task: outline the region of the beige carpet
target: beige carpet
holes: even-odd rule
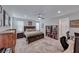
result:
[[[16,44],[15,52],[18,53],[59,53],[63,52],[63,49],[61,45],[59,40],[52,39],[48,37],[45,37],[45,38],[38,40],[30,44],[29,45],[26,41],[26,38],[17,39]],[[70,51],[69,49],[68,51]]]

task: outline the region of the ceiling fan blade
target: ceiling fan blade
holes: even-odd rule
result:
[[[46,18],[41,18],[44,19]]]

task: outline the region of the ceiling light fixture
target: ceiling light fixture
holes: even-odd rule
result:
[[[39,21],[40,20],[42,16],[39,12],[38,17]]]
[[[39,13],[38,16],[39,21],[40,19],[44,19],[42,15],[42,14]]]
[[[41,18],[42,17],[38,17],[39,21]]]
[[[56,12],[59,14],[62,12],[59,10]]]

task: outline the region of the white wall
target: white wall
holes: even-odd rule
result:
[[[3,10],[2,8],[2,13],[0,13],[0,20],[2,20],[2,26],[0,28],[0,32],[4,31],[8,29],[11,29],[13,27],[9,26],[3,26]]]
[[[70,16],[70,20],[75,20],[79,19],[79,12],[77,12],[71,15]],[[74,35],[74,31],[75,32],[79,33],[79,28],[70,28],[71,35],[75,36]]]
[[[11,27],[5,27],[7,26],[3,27],[0,27],[0,32],[4,31],[8,29],[11,29]]]
[[[19,18],[14,18],[13,16],[12,21],[12,28],[17,30],[15,31],[17,32],[24,32],[24,26],[28,26],[28,21],[32,21],[32,26],[36,26],[36,21],[32,20],[23,19]],[[21,23],[19,27],[18,22],[20,22]],[[21,27],[21,25],[22,25],[22,26]],[[21,28],[21,29],[20,30],[20,28]],[[22,30],[23,31],[21,31],[21,30]]]
[[[71,20],[74,20],[79,19],[79,12],[75,12],[77,13],[73,13],[65,16],[58,17],[60,18],[52,19],[54,18],[50,19],[45,18],[47,19],[38,20],[40,21],[40,31],[44,32],[45,34],[45,26],[48,25],[59,25],[59,19],[61,19],[65,17],[68,17],[70,21]],[[79,28],[70,28],[70,31],[71,33],[75,32],[79,32]],[[24,21],[23,19],[16,19],[19,20],[23,20],[24,22],[24,26],[28,25],[28,22],[27,24],[28,20]],[[44,24],[44,27],[42,29],[41,25]],[[37,22],[33,21],[33,25],[35,25],[35,23]],[[16,27],[14,23],[13,25],[14,29]],[[15,22],[14,20],[13,22]],[[72,35],[73,35],[74,34],[72,34]]]
[[[76,13],[73,13],[63,16],[53,19],[48,20],[50,19],[46,19],[40,20],[40,26],[43,22],[44,26],[44,28],[40,28],[42,32],[46,33],[45,32],[45,26],[48,25],[59,25],[59,19],[63,19],[65,17],[66,18],[70,18],[66,20],[74,20],[79,19],[79,12],[74,12]],[[71,35],[74,35],[74,32],[79,32],[79,28],[70,28],[69,26],[69,28]]]
[[[74,36],[74,32],[75,32],[79,33],[79,28],[70,28],[70,32],[72,33],[69,33],[73,36]]]
[[[24,20],[24,26],[28,26],[28,21],[32,21],[32,26],[35,26],[36,25],[36,21],[32,20]]]
[[[66,36],[66,32],[69,31],[69,18],[61,18],[63,19],[59,19],[59,38],[63,36]]]
[[[44,23],[44,26],[49,25],[58,25],[59,21],[59,19],[63,19],[65,17],[66,18],[70,18],[66,20],[75,20],[79,19],[79,11],[77,12],[73,13],[63,16],[59,17],[55,19],[47,20],[42,20],[39,22]],[[71,35],[74,35],[74,32],[78,32],[79,34],[79,28],[73,28],[69,27],[69,28]],[[45,27],[40,30],[45,33]],[[68,24],[68,23],[67,22],[67,24]]]
[[[58,25],[58,19],[40,19],[42,20],[38,20],[40,21],[40,31],[44,33],[44,35],[46,30],[45,27],[47,25]],[[44,25],[43,29],[41,26]]]
[[[66,15],[56,18],[56,19],[60,20],[58,19],[63,19],[65,16],[67,18],[68,16],[69,20],[75,20],[79,19],[79,11],[77,12]],[[79,28],[73,28],[69,27],[70,33],[73,37],[74,36],[74,32],[75,32],[79,33]],[[59,21],[55,22],[55,23],[59,23],[57,22]],[[67,24],[68,24],[68,23],[67,22]]]

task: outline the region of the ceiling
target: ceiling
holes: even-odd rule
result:
[[[79,11],[79,6],[73,5],[3,5],[3,7],[7,12],[10,16],[20,18],[26,18],[24,19],[28,18],[26,19],[32,19],[37,20],[38,15],[39,13],[43,15],[41,16],[44,17],[46,19],[50,19],[64,15],[70,14],[75,12]],[[60,13],[58,13],[59,10]]]

